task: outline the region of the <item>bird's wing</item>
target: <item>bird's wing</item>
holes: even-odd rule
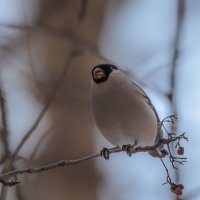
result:
[[[141,90],[141,95],[144,97],[147,103],[153,111],[157,119],[157,135],[155,141],[156,144],[160,142],[159,141],[163,138],[163,134],[162,127],[158,114],[155,108],[150,99],[146,93],[140,86],[135,83],[134,83],[139,90],[140,92]],[[164,145],[161,145],[158,147],[159,151],[158,153],[156,150],[149,151],[150,155],[155,156],[153,157],[158,157],[162,158],[166,156],[167,154],[168,156],[168,152],[164,149]]]
[[[139,90],[140,92],[141,90],[141,95],[145,98],[146,102],[150,107],[153,111],[156,117],[157,121],[157,133],[156,142],[158,142],[163,136],[161,124],[158,114],[155,108],[150,99],[146,93],[138,84],[133,81],[133,83]]]

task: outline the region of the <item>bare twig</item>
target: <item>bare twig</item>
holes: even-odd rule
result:
[[[45,139],[49,136],[50,130],[47,130],[42,136],[41,138],[35,146],[29,158],[28,157],[28,162],[27,167],[31,167],[33,161],[37,152],[38,151],[40,146]],[[25,176],[25,180],[27,180],[28,176]]]
[[[50,131],[51,130],[47,130],[42,136],[38,142],[35,146],[29,158],[28,159],[28,166],[30,166],[31,165],[38,150],[41,144],[47,137],[48,135],[49,137]]]
[[[32,59],[31,50],[32,50],[31,45],[32,47],[31,42],[31,33],[30,29],[28,29],[25,36],[27,48],[27,57],[30,65],[31,71],[32,69],[32,73],[34,77],[35,78],[36,78],[36,74],[34,66]],[[27,13],[27,9],[30,5],[29,6],[29,1],[23,1],[23,5],[22,3],[23,7],[24,15],[25,23],[28,27],[30,23],[29,22],[29,13]]]
[[[44,166],[35,168],[28,168],[16,170],[11,171],[0,175],[0,180],[2,180],[2,178],[9,177],[11,177],[18,174],[23,174],[38,173],[61,167],[69,166],[81,163],[88,160],[93,158],[101,156],[100,155],[100,153],[92,155],[86,157],[75,160],[61,160],[57,162]]]
[[[18,153],[22,147],[32,134],[38,126],[41,120],[45,114],[49,107],[51,103],[51,101],[48,101],[40,113],[38,117],[32,126],[22,139],[14,152],[12,156],[12,160],[16,160],[15,159]]]
[[[52,34],[58,37],[64,38],[71,41],[73,43],[82,47],[86,50],[87,50],[94,55],[105,61],[109,62],[109,60],[104,57],[100,54],[97,46],[91,43],[83,38],[80,37],[75,33],[68,30],[67,31],[63,31],[43,23],[38,23],[33,25],[35,26],[25,26],[10,24],[4,24],[0,23],[0,26],[19,30],[24,31],[30,30],[31,31],[38,30],[43,31],[49,34]]]
[[[164,183],[162,184],[164,185],[168,183],[172,183],[172,181],[169,174],[169,171],[162,158],[160,158],[161,161],[166,171],[167,175],[167,181]]]
[[[185,0],[181,0],[183,1],[178,1],[177,14],[177,23],[176,32],[174,40],[174,52],[172,62],[171,82],[171,94],[169,94],[169,99],[171,100],[173,108],[172,108],[174,112],[173,113],[177,114],[177,112],[174,100],[175,93],[176,75],[177,60],[179,55],[179,46],[181,42],[181,30],[184,17],[185,7]]]
[[[176,163],[183,165],[184,162],[186,162],[186,158],[184,157],[178,157],[174,156],[170,147],[170,145],[173,143],[169,143],[168,145],[167,143],[167,146],[169,154],[170,161],[172,165],[173,168],[176,169],[178,168],[175,166],[175,162]],[[168,124],[168,122],[173,124],[175,123],[175,119],[178,119],[173,115],[167,117],[162,120],[161,125],[166,133],[167,133],[168,137],[168,139],[172,139],[172,138],[177,135],[173,132],[169,132],[165,126],[166,121]],[[182,133],[180,138],[176,140],[176,143],[174,147],[174,151],[178,148],[176,147],[180,147],[182,148],[180,144],[180,141],[183,139],[187,141],[188,141],[188,139],[185,135],[185,133]]]
[[[1,82],[0,84],[0,101],[1,115],[2,127],[0,127],[0,136],[2,139],[2,140],[4,147],[4,154],[1,159],[0,162],[0,164],[6,160],[4,159],[7,159],[9,157],[10,153],[8,139],[9,134],[7,122],[7,118],[6,105],[5,96],[4,98],[3,91],[1,86]]]
[[[27,50],[27,55],[28,53],[27,57],[29,61],[30,67],[32,71],[34,78],[36,78],[36,74],[35,69],[32,58],[31,49],[32,49],[31,46],[32,48],[31,41],[31,34],[29,29],[26,34],[26,38]]]
[[[86,161],[94,158],[101,157],[102,154],[100,153],[96,153],[98,154],[91,155],[75,160],[63,160],[47,165],[41,167],[31,168],[19,169],[4,173],[0,175],[0,178],[1,180],[5,178],[10,178],[19,174],[25,174],[38,173],[54,169],[61,167],[71,166],[72,165],[79,164]],[[176,136],[166,139],[162,139],[159,143],[152,146],[146,146],[144,147],[138,146],[130,150],[131,154],[134,154],[140,152],[148,152],[152,150],[157,150],[158,147],[163,145],[171,143],[180,139],[187,139],[184,134],[179,134],[181,135]],[[114,148],[108,149],[109,154],[121,152],[125,151],[121,148],[119,146],[118,148]]]
[[[176,85],[176,78],[177,62],[179,54],[179,49],[181,41],[182,37],[181,39],[182,24],[184,19],[185,5],[185,0],[181,0],[183,1],[177,1],[178,4],[177,9],[177,24],[175,36],[174,41],[174,49],[172,62],[171,79],[171,92],[168,96],[172,106],[172,111],[176,116],[177,114],[177,107],[175,98],[176,93],[175,89]],[[175,173],[175,178],[178,183],[180,179],[180,174],[179,170],[176,170]],[[176,132],[177,128],[177,123],[173,124],[172,125],[172,131]],[[171,149],[174,152],[176,148],[175,147]],[[178,200],[178,198],[174,198],[177,200]],[[173,166],[174,168],[174,165]]]
[[[52,103],[59,88],[64,79],[65,76],[70,66],[72,60],[74,56],[76,56],[75,52],[72,50],[70,53],[66,63],[56,84],[55,85],[49,97],[47,102],[44,107],[40,113],[38,117],[32,126],[22,139],[21,141],[14,152],[12,156],[12,160],[16,160],[15,159],[18,153],[27,140],[29,139],[32,134],[38,126],[43,117],[49,108]]]

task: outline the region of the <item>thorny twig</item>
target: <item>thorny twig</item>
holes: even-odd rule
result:
[[[25,174],[38,173],[54,169],[61,167],[71,166],[72,165],[79,164],[86,161],[94,158],[101,157],[101,153],[96,153],[98,154],[91,155],[75,160],[63,160],[40,167],[32,168],[34,167],[29,168],[21,169],[14,170],[0,175],[0,180],[4,179],[6,178],[10,178],[19,174]],[[176,141],[180,141],[181,139],[185,139],[187,140],[184,133],[176,136],[170,136],[169,138],[160,140],[160,142],[159,143],[152,146],[148,146],[142,147],[143,146],[138,146],[133,149],[130,150],[131,154],[134,154],[140,152],[148,152],[152,150],[157,150],[158,147],[163,145],[167,145],[171,143]],[[109,154],[121,152],[125,151],[122,148],[118,147],[114,148],[108,149]],[[172,182],[167,169],[167,184],[168,183],[172,183]],[[6,182],[6,183],[8,186],[10,182]],[[5,181],[1,182],[2,183],[4,184]],[[167,168],[166,167],[164,164],[165,168],[166,170]]]
[[[177,163],[183,165],[186,161],[186,157],[177,157],[173,155],[171,150],[170,148],[170,144],[167,144],[167,146],[169,154],[170,161],[174,169],[178,169],[177,168],[175,165],[175,163]],[[176,134],[172,132],[168,132],[167,128],[166,128],[164,123],[167,122],[169,122],[173,124],[176,122],[173,120],[177,119],[174,115],[170,115],[172,116],[166,117],[166,118],[162,120],[161,124],[168,136],[168,139],[172,139],[177,136],[176,135]],[[185,133],[182,133],[179,138],[177,138],[175,146],[175,149],[179,147],[181,147],[180,142],[183,139],[187,141],[188,141],[188,139],[185,135]]]
[[[53,27],[41,22],[37,22],[39,23],[34,24],[34,26],[23,26],[11,24],[4,24],[0,23],[0,26],[19,30],[24,32],[29,31],[33,31],[37,30],[42,31],[45,33],[50,33],[55,36],[63,38],[70,41],[74,44],[78,44],[79,46],[84,48],[84,50],[89,52],[101,59],[107,62],[112,62],[110,61],[102,55],[100,54],[97,46],[93,44],[88,42],[89,41],[84,40],[84,38],[80,37],[75,33],[69,30],[65,31],[62,31],[54,27]]]
[[[178,196],[180,196],[182,193],[182,189],[183,191],[184,187],[182,184],[175,184],[172,180],[169,174],[169,171],[164,162],[162,158],[160,158],[161,161],[166,171],[167,175],[167,179],[165,183],[162,185],[169,184],[171,188],[172,189],[170,190]],[[187,158],[185,157],[178,157],[173,155],[171,150],[170,147],[170,143],[168,143],[167,146],[169,154],[169,158],[173,168],[176,169],[178,168],[175,165],[175,163],[183,165]],[[162,126],[167,134],[168,135],[168,139],[172,139],[177,137],[176,134],[177,133],[170,132],[169,133],[166,127],[165,128],[165,123],[168,122],[172,123],[173,124],[175,123],[174,120],[177,119],[174,115],[170,115],[172,116],[167,117],[161,122]],[[175,140],[176,143],[174,147],[175,151],[177,148],[177,154],[179,155],[183,155],[184,153],[184,149],[181,145],[180,142],[182,139],[188,141],[188,139],[185,135],[185,133],[181,133],[183,134],[180,134],[176,141]]]

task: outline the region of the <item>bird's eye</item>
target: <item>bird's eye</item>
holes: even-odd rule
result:
[[[113,66],[112,64],[111,69],[118,70],[118,69],[114,64]]]
[[[100,79],[104,77],[105,77],[105,73],[102,69],[98,68],[96,68],[93,72],[93,78],[96,80]]]

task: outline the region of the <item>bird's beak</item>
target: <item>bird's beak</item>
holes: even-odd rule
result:
[[[95,71],[93,75],[95,80],[101,79],[101,78],[105,77],[105,73],[103,71],[97,70],[99,71]]]

